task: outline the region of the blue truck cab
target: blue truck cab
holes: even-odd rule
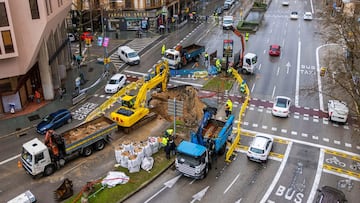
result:
[[[206,166],[209,160],[208,151],[206,147],[187,141],[182,141],[177,148],[177,156],[175,162],[175,163],[177,170],[181,172],[185,175],[192,178],[201,179],[204,175]]]

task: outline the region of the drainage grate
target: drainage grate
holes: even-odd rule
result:
[[[37,113],[36,115],[33,115],[28,117],[29,121],[32,121],[40,119],[40,117]]]

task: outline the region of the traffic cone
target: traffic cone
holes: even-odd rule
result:
[[[22,165],[20,159],[17,164],[18,166],[18,168],[22,168]]]

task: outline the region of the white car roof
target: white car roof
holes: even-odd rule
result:
[[[273,141],[273,138],[271,136],[259,133],[260,134],[256,134],[252,143],[251,142],[251,147],[254,147],[260,149],[265,149],[265,147],[267,143],[269,140]]]
[[[122,76],[125,77],[127,77],[123,74],[118,73],[114,75],[111,77],[111,80],[116,80],[122,77]]]
[[[329,100],[328,105],[329,111],[335,111],[341,114],[346,114],[350,111],[349,110],[347,106],[346,102],[341,101],[337,100]]]

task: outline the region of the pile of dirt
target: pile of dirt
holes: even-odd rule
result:
[[[173,121],[173,115],[168,115],[168,101],[169,99],[173,100],[174,98],[178,101],[183,101],[183,116],[177,118],[177,120],[181,121],[187,126],[197,126],[199,121],[203,116],[203,110],[207,105],[201,101],[198,96],[198,90],[191,86],[187,85],[185,86],[180,86],[170,89],[166,92],[154,93],[152,95],[152,99],[149,104],[153,107],[152,110],[162,117],[168,121]]]

